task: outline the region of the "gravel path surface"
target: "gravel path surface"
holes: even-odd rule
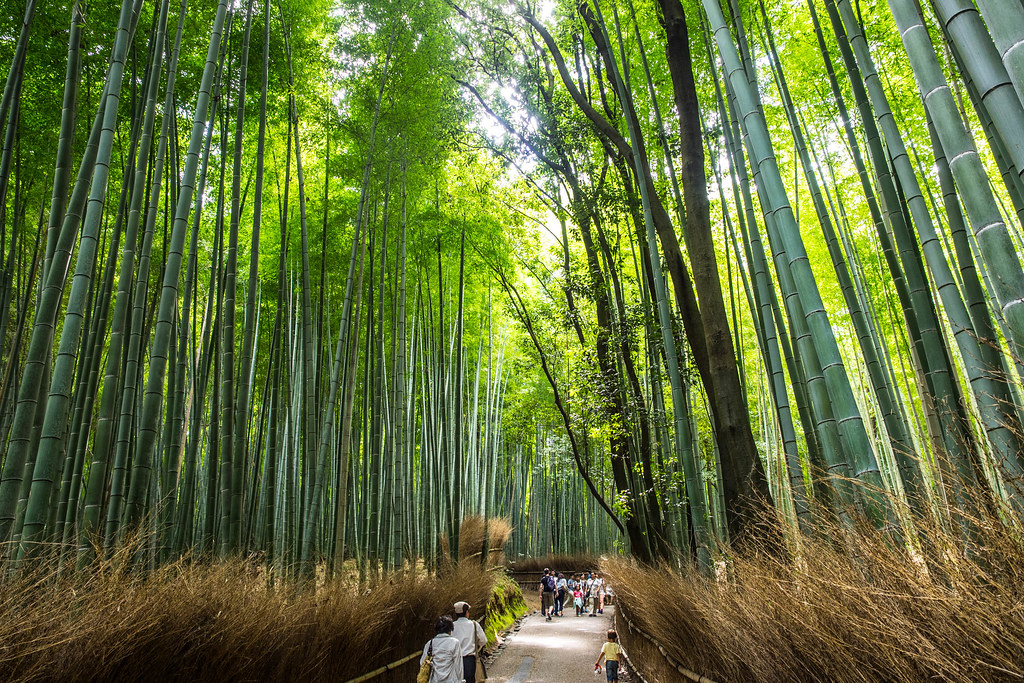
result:
[[[605,674],[594,675],[594,664],[606,639],[606,632],[612,625],[614,607],[607,605],[603,614],[577,617],[567,609],[564,617],[555,617],[548,623],[538,611],[525,619],[519,631],[510,637],[500,655],[488,669],[488,683],[605,683]]]

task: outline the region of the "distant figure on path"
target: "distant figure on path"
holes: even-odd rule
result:
[[[568,589],[567,582],[564,576],[560,571],[557,574],[556,588],[554,602],[554,614],[560,617],[563,616],[564,605],[565,601],[568,596]]]
[[[544,574],[541,580],[540,589],[540,594],[542,609],[542,613],[545,617],[547,621],[551,621],[551,612],[553,611],[554,593],[556,582],[549,569],[545,567]]]
[[[617,635],[616,631],[611,629],[607,631],[607,641],[603,646],[595,667],[595,669],[599,668],[602,660],[605,659],[606,680],[610,683],[614,681],[618,681],[618,672],[621,649],[617,642]]]
[[[595,593],[596,605],[596,612],[602,615],[606,594],[606,585],[604,580],[599,574],[595,574],[592,591]]]
[[[479,623],[469,619],[470,604],[461,600],[454,605],[457,618],[454,623],[453,635],[459,642],[463,668],[463,680],[467,683],[476,683],[477,661],[477,652],[487,644],[486,634]]]
[[[574,604],[577,617],[581,616],[584,606],[583,597],[583,593],[581,589],[578,583],[573,592]]]
[[[431,674],[428,683],[462,683],[462,670],[461,649],[459,641],[451,635],[453,630],[453,620],[447,616],[440,616],[435,623],[436,635],[424,647],[420,662],[421,668],[428,657],[432,656]]]

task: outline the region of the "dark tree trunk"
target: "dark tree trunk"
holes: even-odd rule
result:
[[[737,363],[718,271],[711,226],[699,108],[693,73],[686,19],[680,0],[659,0],[663,12],[662,22],[666,32],[666,51],[680,129],[680,174],[686,221],[685,237],[701,314],[711,376],[715,433],[720,449],[728,528],[733,542],[741,544],[748,539],[775,543],[775,532],[759,525],[766,520],[765,514],[773,505],[766,477],[755,443],[737,369]]]

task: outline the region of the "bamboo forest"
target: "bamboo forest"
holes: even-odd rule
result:
[[[1024,679],[1024,4],[1015,0],[467,0],[3,0],[0,15],[0,678],[13,681],[172,680],[412,681],[464,681],[579,683],[604,670],[627,681],[1004,681]],[[492,671],[446,677],[439,641],[467,602],[490,644],[463,656]],[[561,618],[562,578],[582,593],[582,620]]]

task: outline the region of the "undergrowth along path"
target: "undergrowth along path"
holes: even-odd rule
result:
[[[594,675],[594,663],[598,657],[608,629],[613,628],[614,607],[606,606],[604,614],[576,616],[567,608],[565,617],[555,617],[549,622],[537,611],[524,620],[520,629],[510,640],[488,671],[488,683],[592,683],[605,681],[604,673],[599,677]]]

